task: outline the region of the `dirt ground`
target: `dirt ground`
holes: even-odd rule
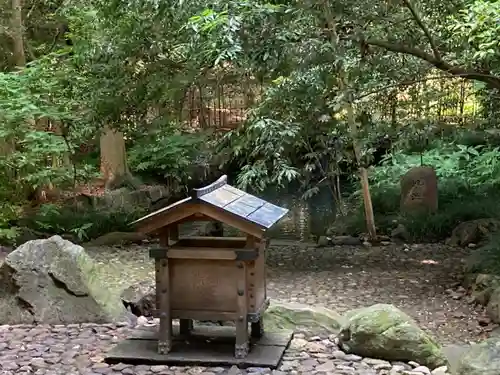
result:
[[[342,313],[352,309],[379,303],[392,303],[409,314],[424,328],[432,332],[442,344],[471,342],[484,338],[493,327],[484,325],[482,310],[467,304],[465,293],[459,286],[463,261],[469,250],[453,248],[440,244],[404,245],[395,244],[379,247],[355,247],[343,246],[318,248],[314,245],[287,241],[272,241],[268,254],[268,295],[272,298],[309,304],[320,304]],[[88,250],[100,265],[110,288],[118,292],[134,282],[153,278],[153,265],[148,256],[147,246],[135,246],[126,248],[96,248]]]

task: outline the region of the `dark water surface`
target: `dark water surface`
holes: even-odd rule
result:
[[[261,193],[254,194],[269,202],[290,210],[288,214],[283,218],[270,230],[269,234],[270,238],[310,241],[314,236],[324,235],[327,228],[333,223],[335,216],[335,204],[330,190],[326,188],[322,189],[312,197],[307,200],[303,200],[300,193],[297,188],[291,186],[286,189],[277,190],[276,188],[271,188]]]
[[[248,190],[249,193],[276,205],[289,209],[288,214],[279,221],[268,233],[269,238],[288,240],[294,240],[307,241],[312,240],[317,236],[324,235],[326,230],[333,223],[335,216],[335,205],[331,192],[327,187],[321,188],[319,192],[312,197],[306,200],[302,199],[302,193],[296,186],[290,185],[285,188],[279,189],[275,187],[269,187],[265,192],[255,192]],[[224,234],[227,236],[237,236],[242,234],[237,231],[224,224]],[[232,180],[228,182],[232,185]]]

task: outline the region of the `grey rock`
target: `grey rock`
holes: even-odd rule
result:
[[[478,274],[475,278],[472,287],[471,296],[473,297],[474,301],[482,305],[486,305],[489,303],[491,296],[496,289],[500,287],[500,277],[495,275],[487,274]]]
[[[495,375],[500,374],[500,340],[496,338],[491,338],[478,344],[472,345],[462,356],[458,364],[455,374],[458,375]]]
[[[272,300],[270,306],[265,313],[264,317],[266,324],[266,329],[270,331],[275,331],[285,329],[296,330],[305,330],[317,334],[325,334],[338,333],[343,319],[339,314],[332,310],[319,306],[311,306],[299,303],[293,303],[277,301]]]
[[[398,224],[396,228],[394,228],[391,232],[391,237],[393,238],[402,240],[407,241],[410,239],[410,236],[406,228],[403,224]]]
[[[99,270],[93,260],[88,256],[83,248],[57,236],[53,236],[48,239],[30,241],[20,246],[6,257],[5,261],[0,267],[0,298],[1,324],[31,324],[36,323],[61,324],[91,322],[102,323],[128,320],[127,312],[117,296],[113,296],[99,279]]]
[[[425,366],[419,366],[415,368],[414,369],[413,371],[428,375],[432,373],[431,372],[429,368]]]
[[[413,360],[433,368],[447,363],[441,348],[434,339],[417,326],[415,321],[406,314],[392,305],[378,304],[372,306],[351,311],[346,316],[346,321],[339,332],[340,347],[347,352],[356,354],[365,357],[384,359],[390,361],[408,361]]]
[[[320,247],[325,247],[329,245],[330,243],[330,238],[329,238],[325,236],[319,236],[318,240],[317,241],[317,246]]]
[[[430,373],[433,375],[446,375],[448,371],[448,367],[446,366],[441,366],[435,369]]]

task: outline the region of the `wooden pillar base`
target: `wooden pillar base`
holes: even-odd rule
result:
[[[236,322],[236,331],[235,354],[235,358],[242,359],[248,355],[249,347],[248,322],[247,317],[248,315],[246,289],[247,291],[246,278],[246,264],[243,262],[237,262],[236,266],[238,270],[236,294],[237,294],[237,308],[239,316]]]
[[[247,341],[246,343],[242,344],[236,344],[235,347],[235,358],[238,359],[242,359],[246,358],[249,352],[249,345]]]
[[[171,350],[171,342],[167,341],[158,341],[158,353],[161,354],[168,354]]]
[[[169,276],[168,259],[156,259],[156,281],[157,279],[156,288],[157,298],[159,305],[160,312],[159,317],[158,348],[158,354],[165,354],[169,353],[172,347],[172,324],[170,304],[170,293]]]

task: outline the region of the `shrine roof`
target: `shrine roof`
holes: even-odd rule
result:
[[[137,224],[151,220],[159,215],[163,216],[170,212],[177,210],[182,210],[187,204],[194,203],[211,206],[222,210],[235,216],[240,219],[257,225],[265,230],[270,228],[289,212],[289,210],[275,205],[255,196],[227,184],[227,176],[223,176],[211,184],[202,188],[192,190],[191,196],[176,202],[141,218],[132,224]]]

